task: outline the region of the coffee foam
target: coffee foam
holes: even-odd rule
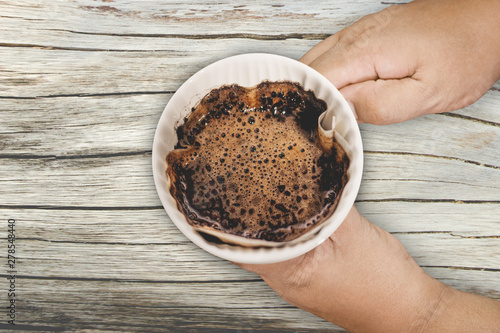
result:
[[[248,238],[279,242],[287,241],[297,238],[310,228],[327,219],[333,213],[342,190],[347,180],[348,159],[342,147],[334,142],[333,146],[325,151],[322,147],[318,133],[318,118],[326,109],[326,103],[315,98],[312,92],[303,90],[298,84],[287,82],[264,82],[255,87],[247,88],[236,85],[224,86],[213,90],[206,95],[177,129],[178,141],[176,149],[167,156],[167,172],[172,184],[171,193],[190,224],[203,229],[210,229]]]

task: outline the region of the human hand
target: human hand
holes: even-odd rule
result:
[[[354,106],[359,121],[377,124],[396,123],[426,114],[450,111],[462,108],[476,101],[500,78],[500,39],[497,34],[500,29],[500,0],[417,0],[407,4],[391,6],[380,12],[364,17],[357,22],[326,39],[314,47],[302,57],[301,61],[311,66],[327,77]]]
[[[418,0],[408,4],[393,6],[379,13],[368,16],[322,42],[309,51],[301,60],[325,75],[356,108],[359,121],[377,124],[395,123],[429,113],[445,112],[464,107],[481,97],[500,77],[500,40],[495,33],[500,27],[500,0]],[[500,326],[500,303],[491,299],[454,290],[427,275],[409,255],[397,239],[368,221],[354,208],[333,235],[309,253],[288,261],[269,265],[238,265],[261,276],[280,296],[290,303],[351,331],[389,332],[414,331],[492,331]]]
[[[296,306],[352,331],[388,332],[399,331],[404,327],[411,331],[424,327],[437,307],[442,293],[449,288],[428,276],[408,254],[400,242],[393,236],[369,222],[353,207],[347,217],[334,234],[315,249],[297,258],[276,264],[260,265],[238,264],[245,269],[257,273],[285,300]]]

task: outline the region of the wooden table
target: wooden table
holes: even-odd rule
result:
[[[281,300],[259,277],[208,254],[187,240],[174,226],[161,206],[154,187],[151,166],[151,149],[156,123],[173,93],[192,73],[225,56],[250,52],[272,52],[297,59],[319,41],[365,15],[385,8],[391,3],[375,1],[255,1],[245,5],[229,1],[53,0],[0,1],[0,229],[1,235],[0,328],[9,328],[8,290],[14,274],[16,326],[36,330],[218,332],[333,332],[342,330]],[[426,272],[455,288],[500,299],[500,86],[498,82],[483,98],[471,106],[457,112],[427,116],[397,125],[384,126],[362,125],[366,168],[356,207],[373,222],[397,236]],[[8,245],[15,243],[15,267],[7,267]]]

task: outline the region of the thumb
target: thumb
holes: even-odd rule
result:
[[[396,123],[417,117],[424,114],[429,113],[431,100],[425,90],[422,82],[411,77],[407,77],[402,79],[376,80],[370,80],[345,86],[339,90],[346,100],[350,101],[354,106],[359,122],[366,123],[370,123],[380,125]]]

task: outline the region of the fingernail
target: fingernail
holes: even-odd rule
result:
[[[354,106],[352,102],[351,101],[347,101],[347,103],[349,106],[351,110],[355,117],[356,121],[359,121],[359,118],[356,111]]]

